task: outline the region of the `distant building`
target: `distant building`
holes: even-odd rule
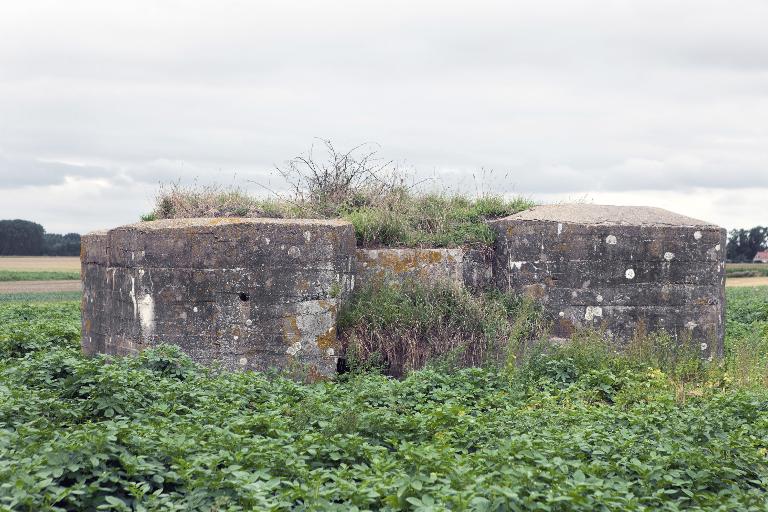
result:
[[[758,251],[753,260],[754,263],[768,263],[768,250],[764,251]]]

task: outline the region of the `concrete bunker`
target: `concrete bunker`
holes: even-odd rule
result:
[[[491,223],[497,234],[494,269],[496,287],[526,294],[540,301],[553,325],[554,336],[567,337],[579,326],[604,327],[605,334],[620,344],[630,339],[639,328],[649,331],[664,329],[679,341],[699,342],[704,357],[722,355],[724,328],[725,230],[714,225],[657,208],[580,204],[542,205]]]
[[[724,329],[724,275],[725,230],[714,225],[656,208],[576,204],[540,206],[490,223],[497,235],[494,247],[434,248],[356,248],[353,225],[339,220],[232,218],[179,219],[144,222],[86,235],[82,240],[83,318],[83,349],[85,353],[131,354],[160,343],[177,344],[197,362],[222,364],[226,369],[298,369],[313,378],[335,374],[339,350],[336,334],[337,313],[354,288],[376,280],[399,281],[410,279],[431,283],[441,279],[474,292],[496,288],[528,295],[539,301],[553,326],[553,336],[565,338],[584,325],[600,328],[619,345],[627,341],[639,330],[665,330],[680,341],[700,343],[703,357],[721,357]]]
[[[353,285],[354,232],[351,224],[342,221],[220,218],[167,220],[139,223],[87,235],[83,240],[82,259],[83,298],[83,348],[86,353],[130,354],[160,343],[177,344],[194,359],[204,363],[220,362],[227,369],[286,369],[294,365],[312,375],[327,375],[335,372],[338,352],[335,331],[337,310]]]

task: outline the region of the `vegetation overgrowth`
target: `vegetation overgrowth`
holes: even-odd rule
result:
[[[427,286],[417,281],[406,281],[402,283],[373,283],[357,291],[340,313],[338,327],[346,366],[353,370],[374,367],[388,375],[401,376],[426,365],[456,367],[514,364],[525,342],[539,337],[544,331],[538,308],[529,300],[523,299],[513,293],[489,292],[474,294],[446,283],[438,282]]]
[[[437,247],[452,247],[471,244],[491,244],[495,234],[484,221],[513,214],[533,206],[530,200],[520,197],[507,199],[500,195],[481,193],[475,197],[443,191],[432,191],[412,176],[388,162],[377,159],[375,150],[366,145],[341,153],[328,141],[322,141],[325,154],[320,160],[315,157],[313,150],[288,162],[286,167],[276,169],[291,190],[283,194],[273,193],[267,198],[253,197],[238,187],[200,186],[184,187],[177,184],[166,185],[159,191],[153,211],[141,218],[145,221],[170,218],[208,217],[341,218],[353,223],[359,244],[364,246]]]
[[[488,195],[474,199],[464,196],[445,193],[415,193],[404,188],[390,191],[383,195],[358,193],[333,209],[317,207],[309,200],[264,199],[251,196],[239,189],[221,189],[216,187],[186,188],[175,185],[162,189],[158,195],[155,209],[144,220],[172,218],[203,217],[340,218],[353,223],[358,242],[363,246],[432,247],[452,247],[475,244],[492,244],[495,235],[485,221],[510,215],[531,207],[534,203],[522,198],[505,199],[500,196]]]
[[[427,368],[397,380],[369,371],[350,372],[331,382],[305,385],[281,377],[251,372],[228,373],[198,366],[173,347],[163,346],[126,359],[82,358],[79,349],[79,304],[0,304],[0,510],[362,510],[765,510],[768,506],[768,366],[768,289],[729,289],[726,355],[724,362],[694,360],[649,337],[644,350],[618,355],[591,333],[579,333],[570,345],[534,349],[516,364],[457,370]]]
[[[7,303],[26,302],[30,303],[45,302],[80,301],[83,294],[79,291],[56,291],[54,292],[24,292],[0,293],[0,303]]]
[[[726,276],[731,278],[746,277],[757,277],[768,276],[768,264],[760,263],[726,263]]]
[[[23,281],[50,280],[76,280],[80,279],[80,271],[32,271],[4,270],[0,269],[0,282]]]

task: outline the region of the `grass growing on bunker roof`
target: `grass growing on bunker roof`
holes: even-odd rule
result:
[[[522,197],[506,198],[500,195],[484,194],[474,197],[444,191],[425,190],[424,184],[392,164],[376,159],[376,150],[363,145],[347,152],[338,152],[329,141],[323,141],[324,155],[317,159],[313,151],[288,161],[286,167],[275,169],[291,190],[286,194],[273,194],[267,198],[253,197],[238,187],[165,185],[159,190],[153,211],[141,218],[145,220],[198,217],[342,218],[353,223],[359,244],[365,246],[430,247],[453,247],[471,244],[492,244],[495,235],[485,221],[513,214],[533,206],[531,201]]]

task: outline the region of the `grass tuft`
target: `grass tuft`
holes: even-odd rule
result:
[[[80,271],[30,271],[8,270],[0,270],[0,282],[29,281],[65,280],[80,280]]]
[[[486,225],[487,220],[507,216],[532,207],[534,202],[522,197],[507,199],[500,195],[484,194],[474,197],[454,193],[425,191],[413,175],[403,172],[390,162],[376,158],[377,148],[364,144],[346,152],[337,151],[330,141],[323,140],[321,146],[325,154],[318,158],[314,146],[308,153],[288,161],[286,166],[275,169],[292,191],[287,194],[272,193],[270,198],[257,198],[238,187],[204,186],[185,187],[175,183],[161,186],[152,211],[142,216],[143,221],[174,218],[209,217],[324,218],[342,218],[354,224],[357,240],[363,246],[430,247],[453,247],[471,244],[492,244],[495,233]]]
[[[79,301],[82,296],[82,292],[78,291],[61,291],[59,292],[29,292],[7,293],[0,293],[0,303],[20,302],[21,303],[56,302],[65,301]]]
[[[299,199],[263,199],[250,196],[240,189],[223,189],[216,187],[188,188],[172,184],[161,189],[152,212],[142,217],[143,220],[200,217],[243,217],[298,218],[306,217],[341,218],[353,224],[359,245],[367,247],[387,246],[400,247],[453,247],[475,244],[491,245],[495,235],[485,221],[510,215],[531,207],[534,203],[521,197],[507,200],[500,196],[487,196],[474,199],[445,193],[416,194],[404,189],[395,189],[374,196],[360,192],[350,200],[331,207]]]
[[[539,334],[538,312],[527,302],[513,295],[496,292],[474,295],[449,283],[419,284],[412,280],[401,284],[374,284],[356,293],[349,305],[342,310],[339,320],[339,334],[346,351],[347,364],[352,368],[380,367],[389,375],[400,376],[430,364],[438,364],[445,368],[473,366],[504,363],[518,348],[517,344]]]
[[[726,263],[726,277],[732,278],[747,277],[768,277],[768,264],[760,263]]]

